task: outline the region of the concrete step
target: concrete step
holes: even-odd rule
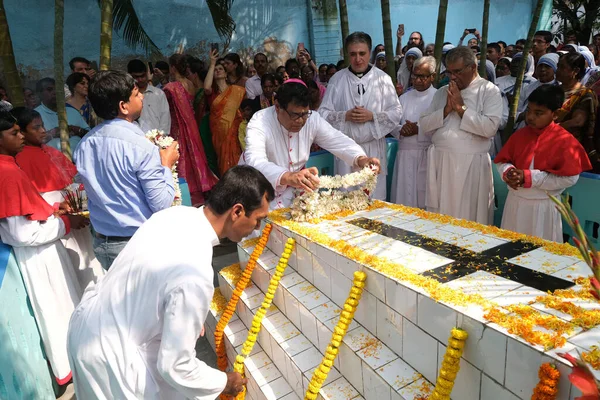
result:
[[[313,371],[320,363],[341,311],[339,307],[289,266],[274,299],[276,311],[265,317],[257,340],[281,371],[286,371],[288,382],[299,396],[303,397]],[[329,399],[350,399],[357,398],[393,400],[412,400],[432,392],[432,385],[395,353],[358,323],[354,320],[343,342],[328,380],[321,390],[322,397]],[[270,250],[265,249],[253,273],[253,285],[245,290],[237,309],[240,319],[249,328],[252,318],[261,303],[278,259]],[[230,297],[236,281],[235,274],[226,270],[219,278],[221,290],[226,298]]]

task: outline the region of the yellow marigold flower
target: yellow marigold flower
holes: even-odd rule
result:
[[[456,377],[458,371],[450,371],[446,369],[442,368],[439,372],[441,377],[450,381],[454,381]]]
[[[354,312],[342,311],[341,316],[350,320],[354,317]]]
[[[295,240],[292,238],[288,238],[287,241],[287,243],[292,244],[292,245],[295,244]]]
[[[468,332],[460,328],[453,328],[451,331],[451,336],[456,339],[459,340],[466,340],[468,337]]]
[[[361,289],[356,287],[352,287],[350,291],[351,294],[362,295],[362,291]]]
[[[244,363],[245,359],[246,358],[240,355],[237,355],[235,361],[236,359],[236,362],[240,363]]]
[[[322,364],[319,366],[319,370],[325,374],[328,374],[330,370],[330,367],[326,366]]]
[[[451,337],[450,339],[449,337],[448,343],[449,347],[460,350],[464,349],[465,341],[455,339]]]
[[[274,298],[274,293],[272,292],[268,292],[265,294],[265,298],[271,300]]]
[[[333,366],[333,362],[332,360],[324,359],[323,361],[322,359],[322,364],[330,368]]]
[[[356,308],[357,307],[359,303],[358,300],[355,299],[350,297],[350,298],[347,299],[346,302],[348,304],[351,306]]]
[[[453,386],[454,386],[454,382],[447,380],[441,377],[438,377],[437,383],[439,386],[447,389],[452,390]]]
[[[310,400],[316,400],[317,398],[317,393],[312,393],[314,392],[307,391],[307,393],[305,395],[305,399]]]
[[[345,303],[343,307],[344,310],[348,312],[350,312],[350,313],[355,311],[355,307],[352,306],[346,303]]]
[[[331,351],[327,351],[324,357],[325,359],[330,360],[334,360],[337,354],[337,349],[332,349]]]
[[[363,271],[355,271],[353,276],[355,283],[356,281],[361,282],[365,282],[367,278],[367,276],[365,272]]]
[[[460,358],[456,358],[448,355],[449,354],[446,354],[443,359],[443,362],[445,362],[449,364],[450,365],[454,365],[459,364],[460,360]]]
[[[334,333],[338,335],[345,335],[346,331],[346,330],[340,327],[338,322],[338,325],[334,327]]]
[[[343,337],[342,335],[336,334],[334,333],[332,336],[332,340],[334,340],[340,342],[342,341]]]
[[[308,388],[309,386],[309,391],[313,393],[318,393],[320,389],[320,388],[313,384],[313,382],[310,382]]]
[[[441,387],[436,388],[435,391],[440,394],[446,396],[450,396],[452,389],[444,388],[440,386]]]
[[[332,343],[335,347],[339,347],[341,343],[340,342],[340,341],[333,339],[331,341],[331,345]]]
[[[319,379],[324,380],[327,378],[327,374],[325,374],[321,371],[318,369],[317,368],[314,372],[314,376]],[[328,359],[327,361],[329,361]]]
[[[365,282],[361,281],[356,281],[352,284],[356,287],[358,288],[362,288],[361,289],[365,287]]]
[[[346,332],[349,326],[347,323],[341,320],[341,317],[340,320],[337,325],[338,327],[342,329]],[[347,321],[348,320],[344,318],[345,321]]]
[[[445,354],[453,358],[458,359],[462,356],[462,350],[460,350],[450,347],[448,347]]]

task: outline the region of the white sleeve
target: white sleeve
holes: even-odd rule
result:
[[[551,191],[558,190],[563,190],[572,186],[575,185],[579,178],[579,175],[569,176],[558,176],[544,171],[536,170],[531,170],[531,179],[532,183],[531,188],[537,188],[543,190],[547,190]]]
[[[345,119],[346,111],[336,111],[334,103],[334,99],[336,98],[336,86],[335,81],[329,83],[323,99],[318,111],[321,116],[332,126],[336,129],[340,131],[344,131]]]
[[[503,180],[505,172],[512,168],[515,168],[513,164],[509,163],[497,163],[496,166],[497,170],[502,178]]]
[[[32,221],[23,216],[14,216],[0,219],[0,237],[3,242],[14,247],[24,247],[41,245],[55,241],[61,238],[65,235],[66,229],[64,223],[61,218],[57,218],[52,216],[45,222],[36,221]]]
[[[247,127],[246,136],[246,148],[243,156],[245,163],[259,170],[269,181],[275,190],[285,190],[285,187],[280,185],[280,177],[289,170],[282,167],[268,160],[266,149],[266,134],[263,127],[265,118],[252,118]]]
[[[403,109],[399,100],[394,86],[390,77],[386,75],[381,84],[382,96],[380,100],[383,102],[382,112],[373,112],[373,121],[365,124],[365,128],[370,128],[372,139],[379,139],[383,138],[388,134],[393,132],[401,122],[403,113]]]
[[[436,92],[434,96],[431,104],[427,111],[419,118],[419,131],[425,133],[432,135],[434,133],[443,126],[444,120],[444,108],[447,101],[447,87],[443,87]]]
[[[168,101],[165,94],[161,90],[160,95],[160,108],[159,121],[160,127],[159,129],[169,135],[171,128],[171,116]]]
[[[460,129],[478,136],[487,138],[491,138],[495,136],[498,130],[503,113],[503,103],[498,87],[486,87],[486,92],[483,97],[483,107],[481,112],[469,107],[464,113],[460,125]]]
[[[250,99],[254,99],[261,93],[256,93],[255,89],[254,91],[254,86],[251,79],[248,79],[245,84],[246,94],[247,98]]]
[[[356,159],[361,156],[366,156],[366,154],[362,148],[353,140],[341,132],[332,127],[328,122],[319,115],[319,113],[314,113],[311,118],[317,118],[316,129],[316,134],[314,142],[324,149],[330,152],[342,160],[347,164],[351,166],[355,165]]]
[[[163,379],[178,392],[186,398],[200,400],[213,400],[223,391],[227,383],[227,375],[223,372],[210,367],[202,361],[196,358],[195,346],[200,335],[204,320],[208,312],[210,298],[214,290],[211,282],[204,282],[194,281],[181,284],[168,293],[165,301],[163,330],[157,363],[158,370]]]

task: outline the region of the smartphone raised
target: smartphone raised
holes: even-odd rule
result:
[[[153,73],[153,71],[154,71],[152,62],[148,61],[148,67],[150,72]]]
[[[303,42],[299,42],[301,43],[298,43],[298,50],[301,51],[305,50],[305,46]]]
[[[474,34],[476,32],[476,28],[471,28],[473,29],[468,29],[468,31],[469,33]]]
[[[219,49],[219,44],[215,42],[211,43],[211,50],[216,50],[218,53]]]

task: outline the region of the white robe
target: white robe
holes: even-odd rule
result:
[[[407,120],[418,124],[421,115],[428,109],[437,90],[432,86],[426,90],[421,92],[414,89],[400,96],[400,102],[403,112],[401,123],[398,129],[394,131],[394,136],[399,139],[397,154],[394,169],[391,190],[391,202],[412,207],[425,208],[427,172],[427,150],[431,143],[431,135],[426,133],[419,127],[419,134],[409,137],[400,137],[400,130]]]
[[[155,214],[141,226],[116,259],[111,268],[97,284],[88,287],[70,322],[68,346],[77,399],[179,399],[214,400],[225,387],[227,380],[226,374],[210,367],[196,357],[195,346],[208,313],[213,293],[213,270],[211,264],[213,248],[220,241],[204,214],[204,209],[180,206],[166,209]]]
[[[580,175],[562,177],[535,169],[535,158],[530,165],[532,184],[530,188],[520,188],[516,191],[508,186],[509,192],[504,208],[501,225],[502,229],[526,234],[561,243],[563,242],[562,219],[553,201],[548,198],[548,194],[558,198],[564,190],[576,184]],[[509,163],[500,163],[495,166],[502,177],[507,170],[515,167]]]
[[[245,164],[255,167],[265,175],[275,190],[276,197],[270,205],[270,209],[289,207],[294,199],[294,188],[279,184],[281,177],[287,172],[296,172],[304,169],[310,155],[310,149],[313,143],[341,158],[350,165],[355,165],[357,157],[365,156],[363,149],[352,140],[334,128],[321,117],[318,112],[313,112],[302,129],[297,133],[288,132],[277,119],[275,105],[255,113],[248,124],[246,136],[246,149],[240,159],[240,164]]]
[[[381,162],[381,170],[373,198],[382,200],[386,200],[387,150],[386,135],[390,133],[399,125],[402,115],[402,110],[391,78],[383,71],[374,67],[360,79],[347,68],[337,72],[329,81],[328,87],[318,112],[334,127],[341,131],[361,146],[369,157],[377,157]],[[355,123],[345,120],[346,112],[357,106],[363,106],[373,113],[374,120],[364,123]],[[342,175],[352,172],[353,165],[336,158],[336,173]]]
[[[96,258],[93,249],[93,239],[90,226],[82,229],[72,230],[69,234],[64,236],[61,240],[69,255],[78,280],[79,284],[82,289],[86,288],[90,282],[96,282],[104,275],[105,271]],[[53,191],[39,194],[51,205],[64,201],[61,191]]]
[[[514,95],[515,90],[516,78],[510,75],[506,75],[497,79],[496,84],[503,93],[507,95]],[[520,94],[520,99],[527,98],[522,95],[527,91],[528,86],[533,84],[538,81],[530,76],[524,76]],[[520,101],[517,111],[517,115],[525,110],[526,104]]]
[[[23,278],[48,359],[55,377],[61,382],[66,383],[70,378],[71,370],[67,353],[67,331],[70,317],[81,297],[82,292],[68,254],[60,239],[65,235],[66,229],[62,219],[51,216],[46,222],[32,221],[22,215],[0,219],[0,238],[3,243],[12,246]]]
[[[444,108],[447,102],[448,86],[441,88],[436,92],[429,110],[420,118],[420,128],[427,132],[433,132],[432,141],[428,155],[428,180],[426,205],[429,211],[440,213],[485,224],[491,224],[493,215],[493,181],[490,157],[488,153],[490,142],[496,133],[503,113],[503,105],[499,89],[493,84],[477,76],[466,89],[460,91],[467,109],[461,118],[454,110],[444,119]]]

